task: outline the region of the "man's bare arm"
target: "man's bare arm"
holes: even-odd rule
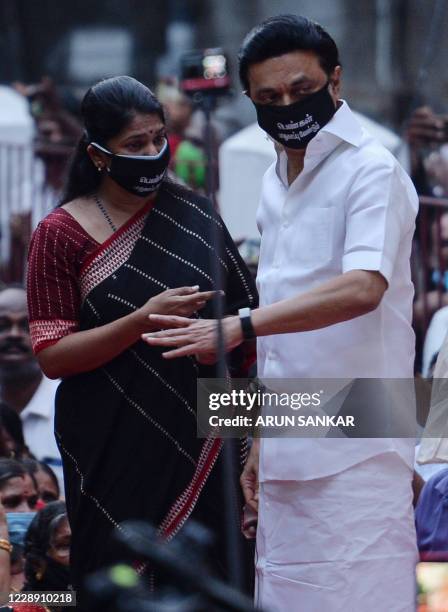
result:
[[[387,288],[387,282],[381,274],[375,271],[353,270],[338,276],[307,292],[258,309],[253,311],[252,320],[257,336],[314,330],[358,317],[375,309],[379,304]]]

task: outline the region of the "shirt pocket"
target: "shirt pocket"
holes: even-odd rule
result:
[[[312,208],[302,211],[295,225],[295,235],[291,237],[290,244],[291,251],[289,260],[299,263],[308,268],[320,267],[332,259],[334,246],[334,217],[335,211],[334,207],[327,207],[323,208]]]

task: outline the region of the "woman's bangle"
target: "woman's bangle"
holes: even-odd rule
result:
[[[13,549],[13,547],[9,540],[2,538],[0,538],[0,549],[7,551],[9,553],[11,553]]]

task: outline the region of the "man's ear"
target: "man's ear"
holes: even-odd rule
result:
[[[336,98],[339,98],[341,89],[342,67],[339,65],[334,68],[334,69],[329,79],[330,80],[331,90],[333,94]]]

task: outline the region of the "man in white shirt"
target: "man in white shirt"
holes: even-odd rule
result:
[[[22,420],[25,442],[32,454],[38,459],[50,465],[57,475],[61,486],[63,482],[61,457],[56,444],[54,433],[54,412],[55,394],[59,381],[51,380],[44,376],[32,351],[29,333],[26,294],[25,290],[19,286],[8,286],[0,291],[0,398],[17,411]]]
[[[319,25],[297,16],[279,16],[267,20],[248,34],[240,51],[240,76],[246,92],[255,105],[260,126],[281,146],[277,161],[265,174],[257,219],[261,235],[261,250],[257,281],[260,295],[260,308],[222,321],[228,351],[252,335],[257,335],[258,373],[261,380],[296,379],[413,378],[414,336],[411,325],[413,292],[409,262],[418,200],[411,181],[395,159],[359,125],[346,102],[340,100],[341,67],[335,42]],[[409,612],[414,611],[416,546],[412,501],[413,440],[392,438],[267,438],[255,441],[241,479],[246,502],[258,512],[256,604],[278,612],[300,611]],[[191,321],[176,317],[153,316],[156,325],[177,328],[148,335],[148,343],[175,348],[166,353],[166,358],[210,353],[214,346],[216,324],[212,321]]]

